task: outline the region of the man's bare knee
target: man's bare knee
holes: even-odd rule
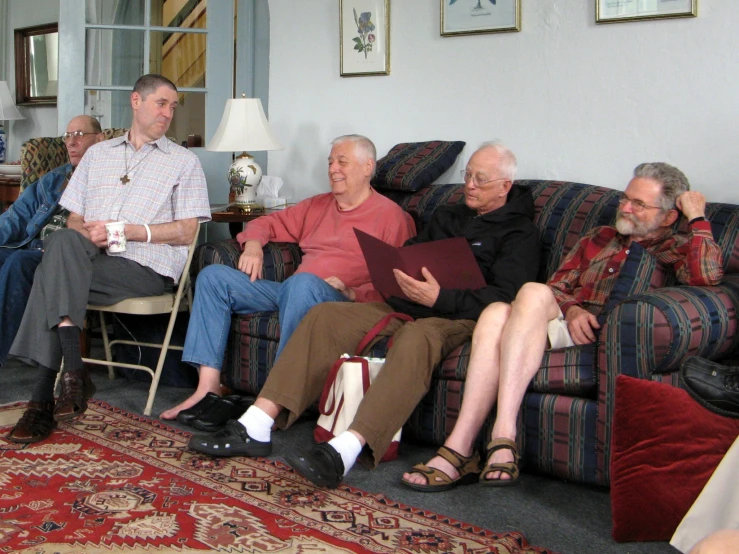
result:
[[[503,302],[496,302],[489,305],[482,311],[480,316],[477,321],[476,328],[502,327],[507,321],[511,312],[511,305]]]
[[[559,308],[551,288],[545,284],[530,282],[523,285],[519,291],[512,305],[514,311],[532,314],[537,314],[548,319],[554,319],[558,315]]]

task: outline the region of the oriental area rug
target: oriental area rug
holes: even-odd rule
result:
[[[481,554],[546,553],[546,549],[529,546],[521,533],[495,533],[346,486],[331,491],[315,487],[277,460],[237,458],[212,458],[186,450],[190,435],[144,416],[132,414],[95,400],[81,419],[61,425],[48,440],[32,445],[17,445],[3,439],[25,409],[25,402],[0,407],[0,497],[0,553],[59,554],[94,552],[157,553],[161,552],[298,553],[353,553],[357,552],[426,554],[447,553]]]

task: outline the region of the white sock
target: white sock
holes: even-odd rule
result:
[[[344,466],[344,475],[345,477],[356,461],[363,447],[359,440],[354,434],[349,431],[344,431],[337,437],[332,439],[327,443],[340,453]]]
[[[274,423],[274,419],[261,409],[252,404],[247,410],[238,420],[246,429],[250,437],[255,440],[261,442],[269,442],[271,439],[271,428]]]

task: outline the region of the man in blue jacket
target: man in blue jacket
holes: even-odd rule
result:
[[[99,122],[90,116],[82,115],[71,120],[63,137],[71,162],[49,172],[28,186],[8,210],[0,216],[0,368],[4,363],[20,324],[32,286],[35,272],[42,258],[43,239],[55,230],[66,227],[66,220],[69,212],[59,206],[59,201],[73,170],[91,145],[104,139]]]

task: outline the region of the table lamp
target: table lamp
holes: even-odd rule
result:
[[[262,169],[247,151],[266,151],[282,149],[281,145],[274,137],[264,113],[260,98],[246,98],[244,94],[241,98],[227,100],[222,119],[215,134],[206,147],[210,151],[243,151],[230,166],[228,173],[228,180],[235,195],[235,206],[243,212],[248,213],[261,208],[255,201],[257,187],[262,177]]]
[[[6,138],[2,123],[4,120],[11,120],[24,119],[16,107],[11,95],[6,81],[0,81],[0,163],[5,163],[6,155]]]

